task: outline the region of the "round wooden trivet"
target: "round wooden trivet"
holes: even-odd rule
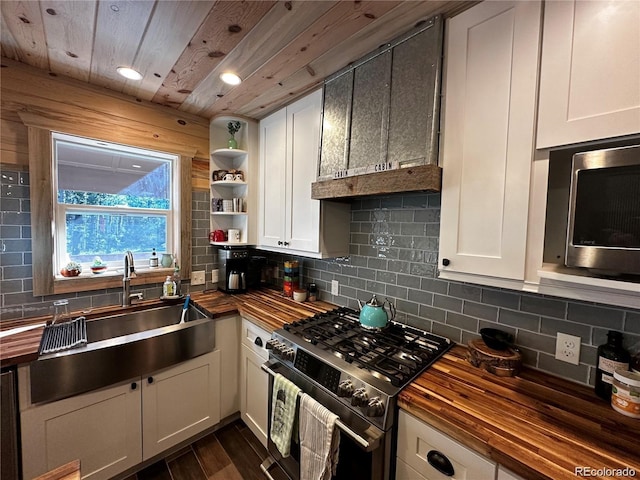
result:
[[[515,376],[519,373],[522,361],[520,352],[510,348],[506,350],[497,350],[489,348],[482,339],[476,339],[468,342],[468,348],[467,359],[472,365],[483,369],[499,376]]]

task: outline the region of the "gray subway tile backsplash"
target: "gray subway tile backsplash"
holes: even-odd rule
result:
[[[478,330],[484,327],[498,327],[515,334],[526,364],[577,382],[593,384],[597,346],[605,341],[609,328],[625,332],[625,346],[640,341],[640,311],[590,303],[442,280],[437,275],[440,209],[440,194],[411,194],[370,197],[356,200],[351,203],[351,256],[341,259],[313,260],[301,257],[304,282],[314,281],[320,289],[320,299],[357,309],[357,300],[366,301],[375,293],[396,302],[399,320],[464,343],[478,337]],[[52,300],[59,297],[33,297],[31,271],[31,240],[28,174],[24,172],[2,171],[0,181],[7,196],[0,198],[0,230],[2,234],[0,318],[5,320],[49,313]],[[192,194],[193,270],[206,270],[207,280],[216,264],[215,249],[209,245],[209,192],[197,191]],[[575,366],[555,360],[553,351],[558,331],[580,336],[582,344],[581,365]],[[85,308],[121,303],[120,290],[76,293],[70,297],[73,307]],[[282,262],[292,256],[260,251],[282,276]],[[148,285],[143,289],[147,298],[160,294],[160,285]],[[339,280],[340,295],[330,296],[331,280]]]

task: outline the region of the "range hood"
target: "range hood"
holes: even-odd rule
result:
[[[326,79],[324,83],[322,141],[318,179],[312,186],[312,199],[346,199],[359,196],[417,191],[439,192],[441,188],[441,169],[437,164],[441,65],[443,38],[442,20],[439,15],[418,24],[410,31],[386,44]]]
[[[441,191],[442,168],[437,165],[429,164],[355,176],[332,180],[320,181],[312,183],[311,195],[312,199],[348,199],[362,196],[421,191],[433,193]]]

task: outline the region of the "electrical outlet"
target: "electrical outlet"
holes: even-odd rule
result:
[[[193,271],[191,274],[191,285],[201,285],[205,284],[205,271]]]
[[[331,285],[331,294],[334,295],[339,295],[339,284],[338,280],[332,280]]]
[[[558,332],[557,336],[555,358],[562,361],[576,365],[579,365],[581,338],[577,336],[574,336]]]
[[[211,271],[211,282],[213,283],[217,283],[219,279],[219,270],[217,269],[215,269]]]

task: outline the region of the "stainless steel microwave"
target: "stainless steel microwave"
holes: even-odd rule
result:
[[[612,275],[623,274],[640,275],[640,145],[577,153],[573,156],[566,252],[566,265],[572,267],[585,267],[597,273]]]

